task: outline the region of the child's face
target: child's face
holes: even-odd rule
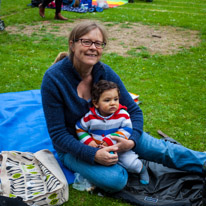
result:
[[[99,111],[102,116],[108,116],[113,113],[117,111],[119,107],[119,97],[117,89],[115,88],[116,89],[111,89],[103,92],[100,97],[98,102],[97,103],[93,102],[94,105]]]

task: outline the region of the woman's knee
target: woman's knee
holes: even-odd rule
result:
[[[126,186],[128,179],[128,174],[125,168],[124,168],[119,165],[118,164],[118,169],[113,170],[110,174],[106,175],[105,176],[105,181],[104,179],[103,184],[98,186],[106,191],[111,193],[120,191]]]

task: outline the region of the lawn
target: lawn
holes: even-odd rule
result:
[[[108,29],[113,25],[119,24],[123,28],[138,24],[144,27],[151,28],[158,32],[162,31],[161,28],[167,28],[171,27],[176,29],[176,31],[197,32],[194,41],[199,40],[197,44],[188,47],[180,46],[176,52],[171,54],[162,52],[150,52],[149,46],[141,45],[141,47],[135,48],[120,41],[122,48],[128,49],[127,55],[121,55],[117,52],[107,52],[102,56],[102,61],[111,66],[122,79],[129,91],[140,95],[140,106],[144,114],[144,130],[151,133],[153,136],[158,137],[157,130],[161,130],[181,143],[185,146],[195,150],[206,151],[206,35],[206,0],[155,0],[151,3],[147,3],[142,0],[137,0],[132,4],[128,4],[115,8],[104,10],[103,12],[87,13],[83,14],[72,12],[61,12],[65,17],[69,18],[69,22],[60,22],[53,19],[54,15],[54,10],[50,9],[46,9],[46,18],[42,19],[38,14],[38,9],[27,6],[30,2],[29,0],[3,0],[0,6],[0,17],[4,22],[7,28],[17,28],[17,33],[5,30],[0,32],[0,77],[1,81],[0,88],[0,93],[22,91],[34,89],[40,89],[42,78],[45,72],[52,63],[59,52],[68,50],[66,35],[61,37],[55,34],[60,29],[62,24],[73,23],[77,20],[86,19],[91,19],[101,21],[106,24]],[[86,192],[80,192],[73,189],[70,184],[70,200],[63,206],[72,205],[129,205],[129,204],[110,198],[91,195]],[[35,25],[39,25],[38,30],[32,30],[31,35],[25,34],[25,28],[37,26]],[[53,25],[52,29],[54,33],[48,32],[48,27],[43,25],[48,21]],[[115,38],[109,38],[110,42],[115,41]],[[176,45],[170,45],[169,50]],[[182,38],[183,43],[188,43]]]

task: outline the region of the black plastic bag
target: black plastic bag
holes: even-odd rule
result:
[[[106,194],[115,198],[121,199],[133,205],[142,206],[202,206],[205,204],[206,198],[204,195],[206,195],[206,180],[204,174],[203,175],[190,172],[181,171],[179,170],[166,167],[161,164],[156,163],[148,161],[142,160],[143,164],[147,167],[148,172],[150,176],[150,181],[149,185],[141,185],[139,182],[139,176],[136,174],[129,174],[129,179],[126,187],[121,191],[117,193],[113,194]],[[181,144],[171,138],[167,137],[166,136],[165,141],[169,141],[175,144]],[[206,168],[205,171],[206,174]]]
[[[19,197],[15,198],[11,198],[3,196],[0,196],[0,206],[29,206],[21,200],[23,199]]]

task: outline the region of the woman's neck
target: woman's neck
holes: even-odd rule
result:
[[[92,68],[87,69],[89,68],[81,70],[79,70],[77,68],[77,70],[80,75],[82,79],[82,80],[87,79],[91,76],[92,72]]]
[[[77,87],[77,90],[78,96],[86,100],[87,100],[91,99],[91,95],[92,81],[92,77],[91,73],[86,76],[82,77],[82,80]]]
[[[73,63],[75,68],[81,77],[83,79],[87,79],[92,73],[93,66],[80,65],[74,62],[75,63]]]

